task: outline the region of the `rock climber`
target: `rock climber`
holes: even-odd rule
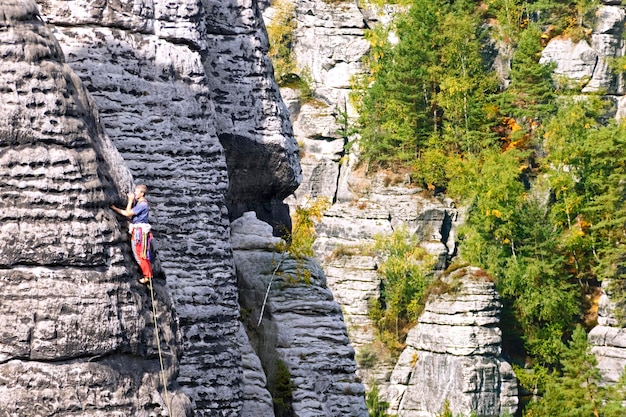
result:
[[[153,275],[150,259],[150,246],[152,238],[151,226],[148,221],[149,209],[148,201],[146,200],[147,186],[143,184],[138,184],[133,193],[128,193],[128,202],[126,208],[122,209],[114,205],[110,205],[114,211],[130,219],[129,232],[131,236],[131,243],[132,249],[135,259],[139,265],[143,275],[138,281],[144,284],[147,283],[152,279]]]

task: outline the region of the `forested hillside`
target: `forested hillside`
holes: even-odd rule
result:
[[[353,98],[361,115],[353,128],[359,133],[361,157],[370,169],[382,168],[405,169],[417,184],[434,193],[445,193],[467,209],[467,218],[460,235],[460,253],[456,262],[482,267],[493,276],[504,303],[504,350],[514,364],[521,384],[533,398],[524,411],[525,416],[623,416],[624,383],[608,388],[600,387],[594,357],[588,353],[585,331],[594,326],[597,295],[602,281],[609,282],[614,303],[625,304],[624,272],[626,265],[626,131],[623,122],[616,121],[603,94],[582,94],[583,83],[554,77],[552,64],[540,62],[541,52],[549,40],[557,36],[579,42],[591,35],[598,1],[517,0],[454,1],[418,0],[402,3],[407,13],[399,13],[392,25],[375,27],[368,33],[372,48],[366,64],[369,72],[355,82]],[[504,76],[493,69],[494,55],[510,53],[510,71]],[[617,76],[626,67],[619,57],[610,62]]]

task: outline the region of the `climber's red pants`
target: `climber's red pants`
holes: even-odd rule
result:
[[[137,224],[135,225],[131,225],[130,231],[131,235],[131,244],[134,256],[142,271],[143,276],[147,278],[152,278],[153,274],[150,259],[150,248],[152,237],[149,225]]]

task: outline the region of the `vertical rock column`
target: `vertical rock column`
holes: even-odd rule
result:
[[[202,57],[207,52],[204,40],[205,14],[201,1],[191,0],[173,2],[164,0],[123,2],[94,2],[86,1],[41,1],[42,12],[47,20],[56,25],[56,34],[67,57],[68,63],[79,75],[93,96],[99,108],[103,126],[126,161],[137,183],[147,183],[156,248],[179,319],[184,342],[184,350],[178,380],[187,394],[194,400],[196,416],[214,415],[237,416],[241,407],[242,378],[241,355],[236,336],[239,328],[237,294],[229,236],[229,228],[225,198],[228,188],[228,179],[225,158],[215,130],[215,114]]]
[[[235,219],[247,211],[255,211],[260,219],[269,223],[274,227],[275,234],[283,234],[291,224],[288,207],[282,201],[299,186],[302,178],[297,145],[287,110],[273,76],[272,64],[267,56],[268,40],[263,21],[255,0],[204,0],[206,5],[208,53],[205,64],[211,87],[211,95],[216,111],[216,129],[226,154],[230,183],[228,194],[228,202],[231,219]]]
[[[589,333],[588,339],[591,346],[591,351],[596,357],[598,361],[598,368],[601,374],[603,382],[611,384],[617,382],[625,370],[626,364],[626,328],[621,326],[615,315],[616,311],[623,310],[624,305],[618,305],[611,301],[611,281],[606,281],[602,283],[603,291],[600,297],[598,309],[598,325],[593,328]]]
[[[396,392],[392,402],[392,412],[402,417],[433,417],[439,414],[447,400],[453,415],[474,413],[480,417],[497,417],[506,412],[515,413],[518,403],[516,378],[510,365],[500,357],[501,349],[501,332],[498,327],[501,304],[493,283],[485,272],[477,268],[468,267],[453,272],[443,279],[444,286],[448,287],[446,292],[428,301],[416,327],[409,332],[406,342],[407,347],[401,355],[391,377],[390,393]]]
[[[242,306],[250,323],[249,329],[253,344],[267,374],[270,386],[274,386],[274,402],[286,410],[290,409],[293,416],[302,417],[324,416],[331,417],[366,417],[367,413],[364,396],[364,386],[355,378],[356,365],[340,307],[327,287],[324,274],[319,265],[312,259],[295,259],[287,253],[278,252],[276,248],[279,239],[273,237],[271,226],[256,219],[255,213],[249,212],[232,223],[232,238],[240,287]],[[264,309],[265,295],[269,285],[270,289]],[[259,327],[258,322],[262,309],[264,313]]]
[[[185,415],[179,406],[185,397],[172,392],[172,378],[178,371],[179,343],[176,326],[167,297],[158,291],[156,304],[170,396],[165,396],[161,382],[152,321],[150,298],[144,287],[135,281],[132,258],[126,236],[108,205],[123,182],[131,182],[128,172],[118,166],[121,159],[99,127],[93,104],[80,80],[65,63],[60,47],[51,32],[38,15],[36,3],[30,0],[0,0],[0,154],[0,335],[0,393],[2,414],[20,417],[79,414],[83,416],[146,416],[164,412],[166,398],[175,398],[177,417]]]

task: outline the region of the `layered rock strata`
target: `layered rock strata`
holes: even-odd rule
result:
[[[232,224],[232,239],[239,282],[241,303],[249,324],[248,330],[257,354],[263,364],[275,402],[292,411],[294,416],[364,416],[368,414],[364,399],[364,387],[355,377],[356,364],[339,305],[326,285],[324,273],[313,259],[295,259],[286,253],[277,250],[278,238],[272,238],[272,227],[256,219],[255,213],[247,213]]]
[[[273,67],[267,55],[269,44],[263,20],[255,0],[236,1],[205,0],[207,47],[205,65],[210,87],[210,94],[215,110],[215,123],[218,136],[225,149],[230,183],[227,199],[231,219],[235,219],[247,211],[255,211],[258,217],[272,225],[276,234],[281,234],[291,226],[288,206],[282,201],[297,188],[302,179],[298,146],[294,137],[288,111],[273,76]]]
[[[202,35],[197,26],[204,15],[200,5],[190,2],[172,7],[156,2],[137,4],[107,2],[103,8],[92,2],[65,2],[41,1],[43,16],[57,28],[55,33],[70,65],[82,79],[100,111],[102,125],[124,158],[136,181],[148,185],[156,247],[167,278],[167,286],[180,319],[185,354],[181,361],[178,381],[193,400],[197,415],[210,415],[218,410],[223,415],[236,415],[241,406],[241,357],[236,338],[239,325],[236,287],[230,246],[228,242],[228,220],[225,199],[228,183],[224,154],[217,137],[214,122],[215,116],[198,43]]]
[[[339,303],[344,307],[351,338],[356,347],[372,342],[374,338],[373,324],[367,316],[369,299],[380,297],[380,278],[376,271],[380,259],[367,249],[377,235],[386,236],[403,227],[419,237],[425,249],[438,259],[439,269],[444,267],[456,250],[454,227],[458,221],[457,209],[436,198],[424,198],[418,189],[401,185],[385,186],[386,177],[382,174],[368,180],[352,172],[347,178],[347,183],[354,194],[355,200],[336,202],[325,214],[318,226],[315,247],[327,275],[329,286],[334,292]]]
[[[123,156],[135,179],[148,185],[156,240],[168,287],[180,318],[185,350],[178,380],[194,401],[198,415],[237,415],[241,407],[243,377],[238,337],[238,304],[228,229],[229,211],[235,217],[240,207],[257,209],[268,221],[289,224],[277,201],[296,187],[300,178],[296,144],[266,56],[267,42],[254,2],[186,0],[174,3],[165,0],[97,3],[86,1],[54,1],[40,1],[43,17],[57,28],[55,33],[71,66],[85,83],[100,111],[103,126]]]
[[[572,87],[581,89],[583,93],[600,93],[615,102],[615,115],[619,118],[624,117],[624,96],[625,92],[623,75],[615,75],[610,65],[610,60],[624,55],[625,50],[622,36],[626,14],[625,10],[618,2],[611,0],[603,0],[595,15],[595,27],[589,38],[575,42],[568,38],[562,37],[556,37],[550,40],[542,52],[541,63],[553,63],[557,66],[554,71],[560,82],[566,82]]]
[[[170,299],[161,282],[156,282],[155,299],[134,279],[138,273],[127,243],[127,235],[108,205],[121,189],[129,187],[131,180],[121,158],[102,130],[93,104],[80,80],[64,60],[59,44],[38,14],[35,2],[30,0],[0,0],[0,50],[2,55],[0,101],[0,261],[0,321],[0,382],[1,414],[8,416],[70,415],[97,416],[148,416],[171,411],[170,415],[188,416],[189,399],[181,393],[175,382],[181,350],[181,341]],[[156,345],[153,308],[157,316],[160,345]],[[164,374],[160,372],[158,350],[160,346],[164,360]]]
[[[598,302],[598,325],[593,328],[589,333],[588,340],[591,346],[591,351],[596,357],[598,361],[598,366],[602,379],[602,383],[609,384],[617,382],[626,369],[626,329],[618,324],[620,323],[615,316],[615,310],[620,307],[616,306],[611,300],[610,282],[603,282],[603,291]]]
[[[498,327],[501,304],[493,283],[484,271],[477,268],[467,267],[442,277],[442,294],[433,297],[428,301],[417,325],[409,333],[406,340],[407,347],[401,355],[391,376],[392,385],[389,389],[392,412],[402,417],[433,417],[442,411],[443,403],[448,402],[453,415],[474,413],[480,417],[496,417],[506,413],[514,414],[517,408],[517,382],[510,364],[501,358],[501,331]]]
[[[439,260],[437,268],[442,269],[456,252],[454,228],[459,221],[459,213],[449,200],[433,196],[410,184],[409,176],[394,172],[372,175],[358,164],[358,140],[346,136],[356,115],[349,98],[352,79],[362,72],[361,60],[369,50],[369,43],[365,38],[365,30],[379,22],[388,23],[396,11],[392,8],[360,10],[354,3],[334,3],[321,0],[293,1],[296,26],[293,33],[293,52],[299,71],[310,74],[313,100],[302,101],[296,88],[280,88],[290,111],[296,137],[301,146],[302,184],[287,202],[294,208],[307,205],[311,199],[326,198],[333,204],[317,227],[316,254],[324,269],[329,287],[342,307],[352,343],[357,351],[375,340],[375,329],[368,315],[369,301],[380,297],[380,279],[376,271],[380,259],[364,248],[371,244],[376,235],[389,235],[402,226],[419,236],[423,246]],[[392,369],[382,365],[373,370],[358,370],[365,383],[375,382],[384,386]],[[269,25],[274,12],[270,6],[264,13]]]

